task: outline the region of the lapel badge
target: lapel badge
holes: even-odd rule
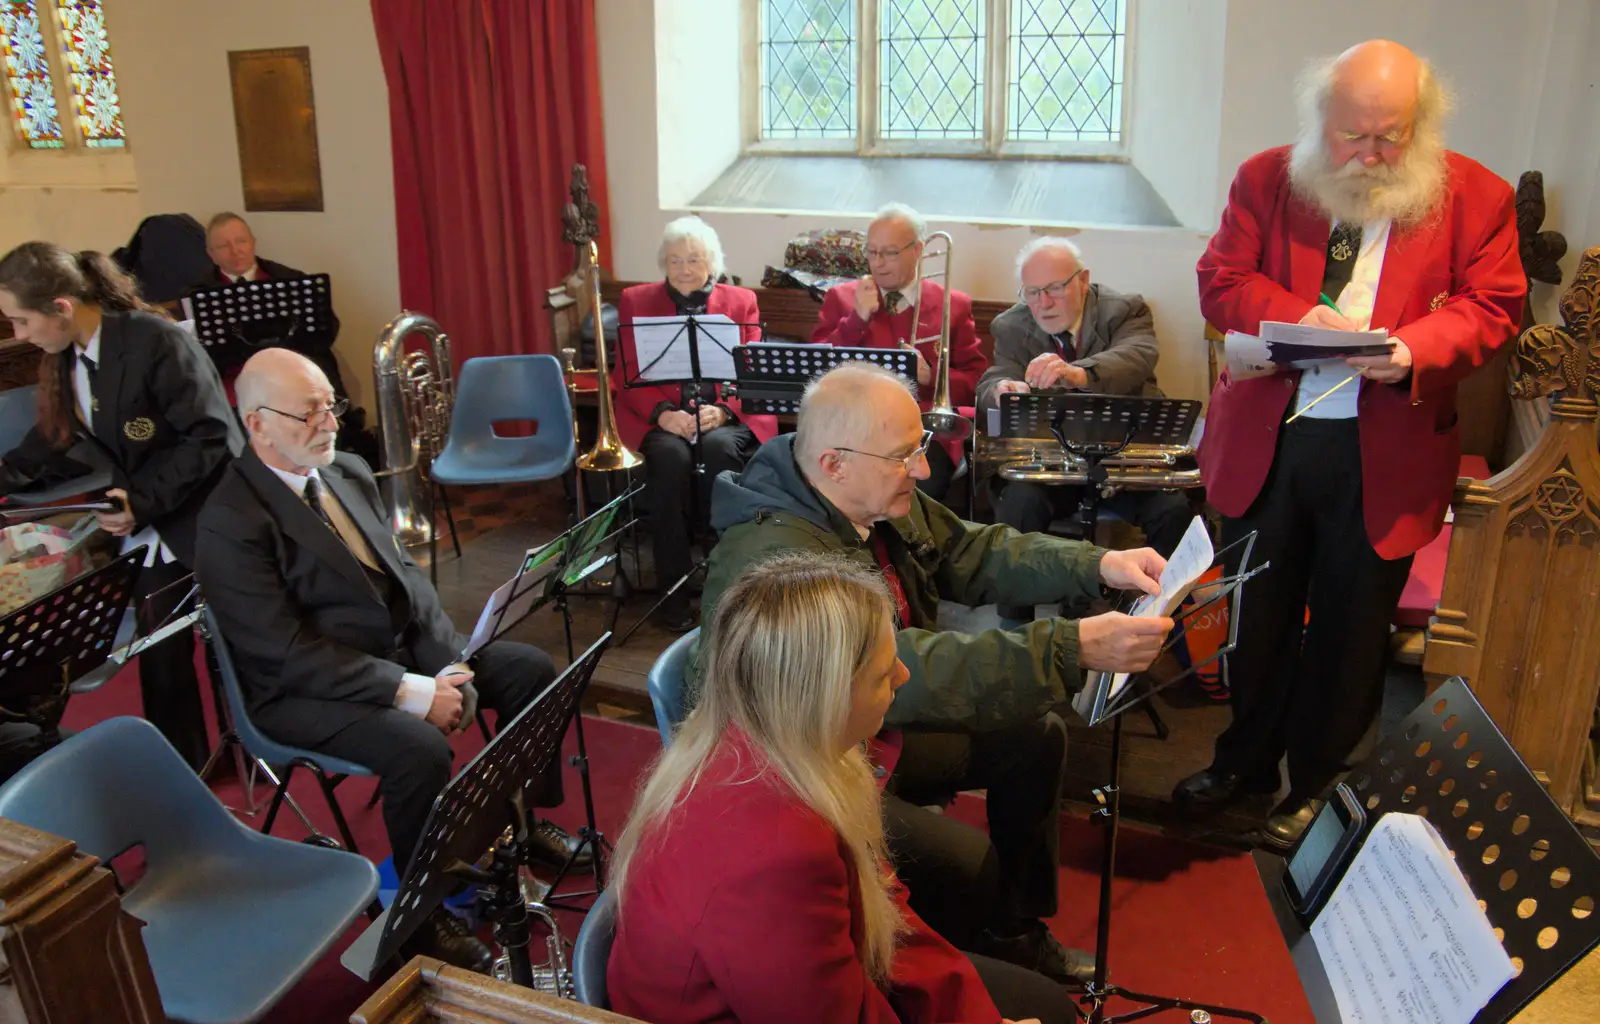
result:
[[[1354,255],[1354,251],[1349,242],[1341,238],[1334,246],[1331,251],[1330,255],[1334,261],[1342,263],[1348,260]]]
[[[1430,312],[1438,310],[1443,307],[1448,299],[1448,293],[1442,291],[1433,297],[1430,303]]]
[[[137,442],[149,441],[155,433],[155,425],[151,419],[144,417],[138,417],[124,423],[123,432],[128,439]]]

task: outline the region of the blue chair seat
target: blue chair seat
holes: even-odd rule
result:
[[[440,486],[492,485],[553,479],[566,471],[575,457],[574,425],[565,376],[558,360],[552,355],[517,355],[473,358],[463,362],[457,385],[446,447],[433,461],[428,475]],[[508,437],[495,434],[496,422],[534,420],[537,428],[532,436]]]
[[[260,1019],[334,944],[350,924],[371,904],[379,883],[376,868],[360,856],[258,834],[232,816],[149,722],[127,717],[106,721],[70,738],[25,767],[0,790],[0,816],[74,841],[82,851],[107,862],[142,844],[146,871],[126,887],[122,906],[146,923],[142,935],[166,1014],[172,1019],[200,1024],[242,1024]]]
[[[616,901],[614,889],[607,889],[596,900],[586,914],[573,948],[572,961],[574,992],[577,1001],[585,1005],[602,1009],[610,1009],[607,979],[609,956],[615,938],[616,926]]]

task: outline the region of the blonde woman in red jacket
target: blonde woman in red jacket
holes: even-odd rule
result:
[[[830,1021],[996,1024],[1009,1016],[1050,1023],[1076,1019],[1065,988],[1025,968],[957,951],[913,914],[886,858],[879,784],[866,748],[908,673],[896,654],[892,601],[882,577],[833,555],[788,553],[754,566],[720,600],[703,695],[642,790],[616,852],[612,883],[619,897],[619,920],[606,984],[613,1009],[658,1024],[738,1021],[747,1024]]]

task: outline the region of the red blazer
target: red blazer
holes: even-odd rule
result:
[[[870,982],[854,951],[860,908],[857,878],[837,834],[771,773],[761,774],[759,757],[740,733],[733,731],[722,739],[692,792],[638,852],[625,885],[606,978],[611,1009],[656,1024],[699,1024],[716,1021],[762,1024],[829,1022],[961,1022],[996,1024],[1001,1016],[969,961],[918,919],[899,897],[910,931],[901,936],[887,993]]]
[[[1365,523],[1369,540],[1382,557],[1394,560],[1417,551],[1438,533],[1458,474],[1460,446],[1455,399],[1457,384],[1515,335],[1526,295],[1510,186],[1478,163],[1453,152],[1447,154],[1448,181],[1441,211],[1422,227],[1394,228],[1389,236],[1371,326],[1387,329],[1407,343],[1414,361],[1410,381],[1395,386],[1362,379],[1358,403]],[[1198,264],[1201,312],[1217,328],[1257,334],[1261,321],[1297,322],[1317,303],[1325,264],[1330,220],[1291,193],[1287,170],[1288,146],[1250,157],[1236,174],[1220,226]],[[1198,458],[1210,501],[1226,516],[1244,516],[1262,488],[1274,457],[1277,433],[1301,376],[1296,372],[1235,382],[1224,372],[1213,390]]]
[[[892,316],[881,306],[866,324],[855,315],[855,293],[861,282],[853,281],[836,286],[826,294],[818,326],[811,337],[812,343],[826,343],[840,347],[899,348],[902,340],[912,337],[911,306]],[[970,297],[961,291],[951,290],[950,393],[951,403],[966,416],[973,418],[977,381],[987,367],[976,332]],[[938,339],[941,328],[943,286],[936,281],[923,281],[921,319],[918,337],[934,339],[915,346],[937,376],[938,370]],[[963,454],[960,442],[945,445],[954,465],[959,465]],[[919,388],[922,410],[931,409],[933,388]]]
[[[636,449],[651,426],[650,415],[660,401],[669,401],[676,407],[682,398],[680,385],[624,388],[621,367],[613,364],[612,384],[619,430],[626,446]],[[630,377],[639,371],[631,322],[635,317],[676,315],[676,311],[664,281],[625,288],[618,302],[618,348]],[[757,324],[760,318],[756,295],[749,289],[720,283],[713,286],[707,305],[707,314],[723,313],[736,323]],[[722,396],[722,385],[716,385],[718,397],[763,443],[777,434],[776,417],[769,415],[742,415],[738,399]],[[759,326],[741,327],[741,339],[745,344],[762,340]]]

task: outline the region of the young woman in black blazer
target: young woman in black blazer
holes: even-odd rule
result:
[[[242,437],[214,365],[192,336],[139,299],[135,283],[99,252],[73,253],[46,242],[29,242],[0,258],[0,309],[18,337],[42,350],[36,424],[20,445],[0,458],[0,495],[52,479],[66,479],[84,472],[84,460],[109,465],[113,482],[108,494],[121,510],[98,514],[100,528],[123,539],[125,549],[145,543],[151,551],[135,594],[142,628],[161,623],[187,588],[169,586],[187,574],[194,559],[195,517],[227,462],[242,449]],[[196,673],[192,631],[184,631],[139,655],[144,712],[195,769],[204,764],[208,747]]]

